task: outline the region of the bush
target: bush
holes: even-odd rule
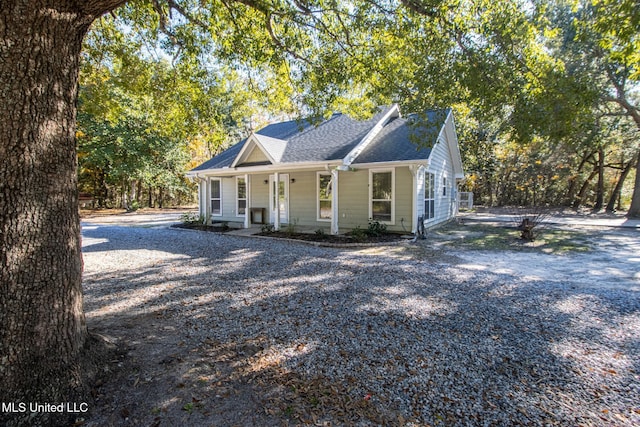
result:
[[[262,224],[261,231],[264,233],[272,233],[274,232],[274,228],[273,224],[264,224],[263,226]]]
[[[368,225],[368,227],[366,231],[366,235],[370,237],[379,237],[387,233],[387,226],[377,221],[370,221]]]
[[[286,234],[290,236],[294,235],[296,232],[296,228],[298,221],[297,217],[296,219],[291,220],[287,225],[285,231]]]
[[[133,212],[137,211],[140,207],[140,205],[136,200],[132,200],[128,205],[126,209],[127,212]]]
[[[358,241],[362,241],[367,235],[366,231],[360,228],[360,226],[356,226],[350,233],[351,237],[355,240]]]
[[[204,224],[205,222],[205,218],[203,215],[199,215],[195,213],[186,212],[181,215],[181,219],[182,223],[190,225],[199,224]]]

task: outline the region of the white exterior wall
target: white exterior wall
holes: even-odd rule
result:
[[[447,131],[447,127],[452,127],[452,121],[447,121],[444,132],[442,132],[437,142],[432,149],[429,160],[427,171],[434,174],[435,198],[435,207],[434,218],[425,222],[425,227],[430,227],[442,222],[451,219],[457,212],[456,201],[456,181],[451,148],[449,142],[451,137],[450,132]],[[443,178],[446,178],[446,196],[443,192]]]

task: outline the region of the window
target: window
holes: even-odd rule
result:
[[[218,179],[213,179],[210,181],[211,185],[210,193],[211,191],[211,214],[217,216],[221,216],[222,214],[221,186],[221,181]]]
[[[236,210],[238,216],[244,215],[246,214],[247,198],[247,193],[246,182],[244,177],[236,177],[236,188],[237,212]]]
[[[331,174],[325,173],[318,173],[317,178],[317,184],[318,186],[317,191],[318,205],[317,220],[330,220],[332,217],[332,178]]]
[[[446,196],[447,194],[447,180],[443,175],[442,182],[443,187],[442,196]]]
[[[435,175],[429,172],[425,172],[425,179],[424,216],[425,220],[432,220],[435,216],[435,179]]]
[[[393,222],[393,196],[394,178],[393,171],[371,171],[370,176],[370,198],[371,202],[370,209],[370,216],[373,221]]]

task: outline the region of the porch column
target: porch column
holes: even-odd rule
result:
[[[412,174],[412,192],[413,196],[412,207],[412,228],[411,233],[415,234],[417,230],[418,220],[418,167],[414,165],[410,166],[410,170]]]
[[[251,175],[245,173],[244,180],[245,178],[246,198],[245,217],[244,224],[244,228],[250,228],[251,226],[250,212],[251,206]]]
[[[338,220],[339,220],[338,197],[338,170],[334,168],[331,172],[332,180],[331,184],[332,194],[332,204],[331,227],[331,234],[336,235],[339,233]]]
[[[209,177],[205,178],[204,188],[205,208],[204,212],[205,218],[205,224],[210,224],[211,220],[211,181]]]
[[[273,227],[274,225],[274,230],[278,231],[280,227],[280,211],[279,207],[280,203],[279,184],[279,173],[275,171],[274,176],[274,180],[275,186],[273,190],[275,194],[274,200],[275,204],[274,209],[274,220]]]
[[[198,214],[200,217],[204,217],[206,208],[204,202],[205,204],[205,199],[203,195],[204,189],[204,180],[199,178],[197,179],[198,191]]]

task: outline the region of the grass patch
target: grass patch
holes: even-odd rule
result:
[[[513,226],[502,224],[481,224],[461,225],[452,223],[432,232],[431,237],[442,241],[445,246],[471,250],[492,250],[496,251],[509,250],[538,252],[554,254],[560,254],[572,252],[586,252],[592,249],[588,237],[585,233],[572,230],[545,228],[539,230],[536,239],[531,242],[520,239],[520,231]]]

